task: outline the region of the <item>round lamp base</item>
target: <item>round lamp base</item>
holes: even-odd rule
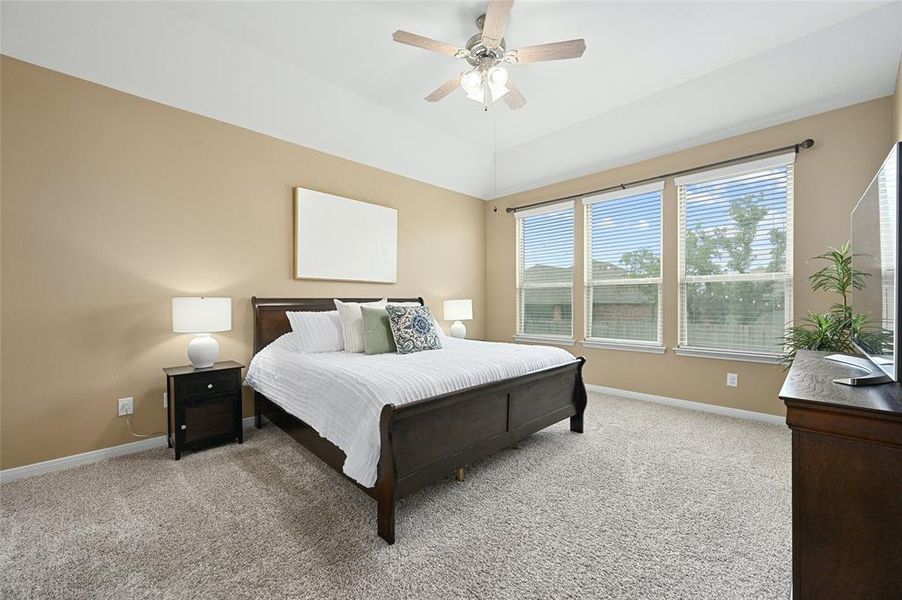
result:
[[[188,357],[192,365],[196,368],[208,368],[213,366],[219,354],[219,343],[209,334],[197,334],[188,345],[187,351]]]
[[[450,335],[456,338],[465,338],[466,334],[466,327],[462,322],[458,320],[453,323],[450,329]]]

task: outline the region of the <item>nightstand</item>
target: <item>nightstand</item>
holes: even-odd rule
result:
[[[232,361],[216,362],[212,367],[199,369],[189,366],[173,367],[162,369],[166,375],[168,400],[167,409],[167,427],[169,447],[174,448],[175,460],[179,460],[183,450],[194,449],[218,443],[235,440],[243,443],[241,373],[245,365]]]

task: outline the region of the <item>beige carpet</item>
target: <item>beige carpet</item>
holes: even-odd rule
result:
[[[506,450],[469,468],[465,482],[442,481],[405,500],[398,509],[398,542],[390,547],[375,536],[375,503],[271,425],[248,433],[245,444],[224,446],[172,460],[166,450],[156,450],[2,485],[2,548],[0,552],[0,597],[9,598],[590,598],[780,599],[788,597],[790,574],[790,436],[786,428],[603,396],[592,396],[586,414],[586,434],[572,434],[563,423],[534,436],[518,449]]]

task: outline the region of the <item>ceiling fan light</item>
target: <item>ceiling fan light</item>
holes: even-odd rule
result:
[[[510,91],[508,89],[505,85],[496,84],[490,81],[488,85],[492,96],[492,101],[494,102],[498,100]]]
[[[484,87],[481,83],[476,89],[470,91],[466,91],[466,96],[470,99],[480,103],[482,103],[484,99]]]
[[[508,79],[508,72],[502,67],[495,66],[491,68],[488,72],[487,78],[490,85],[493,84],[497,86],[504,86]]]
[[[468,96],[481,90],[483,85],[483,78],[482,73],[477,70],[473,70],[464,74],[461,78],[461,86],[467,94]]]

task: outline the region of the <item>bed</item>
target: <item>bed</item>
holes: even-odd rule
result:
[[[334,311],[332,298],[253,298],[255,358],[248,373],[248,383],[254,387],[255,425],[261,428],[263,415],[377,501],[377,534],[391,545],[395,540],[395,505],[402,498],[427,485],[461,470],[469,463],[489,455],[559,421],[570,418],[570,431],[582,433],[586,394],[582,379],[583,358],[556,358],[550,350],[526,352],[531,347],[444,339],[446,349],[417,353],[430,356],[384,357],[363,355],[291,357],[282,350],[290,331],[286,311]],[[350,407],[346,421],[360,430],[342,432],[343,419],[320,414],[309,395],[320,393],[325,398],[354,399],[361,408]],[[464,355],[474,355],[493,351],[498,360],[481,360],[467,372]],[[401,381],[396,364],[401,362],[408,373],[424,373],[420,381]],[[427,373],[438,357],[450,365],[432,377]],[[265,386],[261,374],[268,363],[276,384]],[[393,299],[389,302],[422,302],[422,299]],[[375,299],[340,299],[349,302],[370,302]],[[292,390],[297,390],[298,400],[292,399]]]

